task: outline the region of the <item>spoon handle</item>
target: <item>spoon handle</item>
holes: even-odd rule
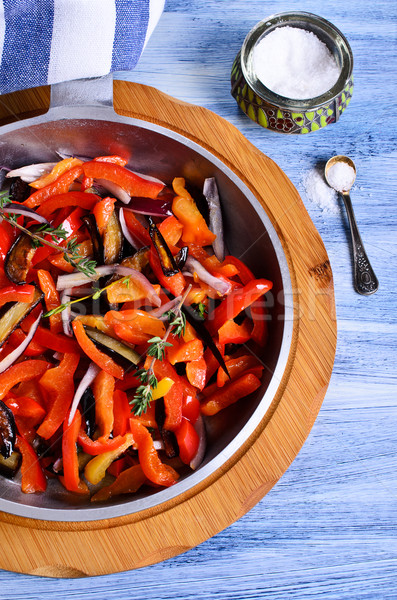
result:
[[[379,287],[379,283],[367,256],[357,225],[350,196],[347,192],[341,194],[343,198],[349,221],[352,241],[353,253],[353,281],[355,290],[362,295],[369,295],[375,293]]]

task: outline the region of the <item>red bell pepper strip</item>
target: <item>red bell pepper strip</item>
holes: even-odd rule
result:
[[[23,437],[18,435],[16,446],[20,451],[22,456],[21,473],[21,486],[22,492],[27,493],[44,492],[47,486],[47,482],[37,455],[33,448]]]
[[[200,390],[204,388],[206,381],[206,363],[203,357],[199,359],[191,361],[186,364],[186,374],[187,378],[191,385],[192,385]]]
[[[127,391],[131,389],[136,389],[140,384],[141,386],[141,380],[137,377],[133,371],[129,373],[126,373],[123,380],[120,380],[116,381],[116,389],[122,390],[123,391]]]
[[[22,382],[37,378],[42,376],[44,372],[52,366],[51,363],[44,360],[28,360],[13,365],[7,369],[7,370],[0,374],[0,399],[3,399],[6,395],[13,387]]]
[[[56,225],[56,221],[53,225],[54,227],[62,224],[62,228],[66,231],[67,235],[67,241],[75,234],[82,225],[81,216],[83,215],[83,211],[79,206],[65,219]],[[35,253],[32,261],[32,265],[37,265],[48,257],[52,254],[58,252],[54,249],[46,245],[37,249]],[[64,243],[64,241],[59,238],[59,245],[61,249]],[[45,236],[45,239],[49,241],[53,241],[51,236]]]
[[[266,308],[263,304],[263,300],[255,301],[251,306],[251,317],[253,321],[253,328],[251,334],[251,339],[259,345],[264,346],[267,339],[267,312]],[[242,261],[235,257],[231,256],[226,256],[224,262],[235,265],[238,270],[238,276],[244,285],[256,278],[252,272]]]
[[[74,339],[70,338],[63,334],[54,333],[39,325],[38,327],[32,341],[35,341],[47,349],[62,353],[68,353],[81,354],[81,349]]]
[[[163,220],[158,226],[158,228],[168,246],[174,255],[179,251],[179,248],[174,247],[179,241],[181,237],[183,229],[183,225],[173,214]]]
[[[128,229],[131,233],[135,241],[139,242],[142,248],[151,245],[151,240],[149,232],[136,217],[133,212],[127,210],[123,211],[126,224]]]
[[[105,501],[114,496],[127,493],[131,494],[136,492],[147,480],[142,468],[140,465],[134,465],[120,473],[115,481],[111,484],[102,488],[91,497],[91,502],[100,501]],[[111,470],[108,467],[108,472]]]
[[[212,394],[205,398],[204,402],[201,405],[201,410],[202,414],[209,416],[216,414],[221,410],[234,403],[253,392],[260,387],[261,383],[259,379],[253,374],[249,373],[235,380],[230,382],[223,387],[214,391]]]
[[[96,179],[104,179],[117,184],[131,196],[145,197],[155,199],[164,187],[164,184],[145,179],[133,173],[124,167],[114,163],[98,161],[85,162],[83,166],[84,175]]]
[[[174,190],[177,195],[173,200],[172,207],[172,211],[174,214],[183,225],[182,241],[187,244],[192,243],[202,246],[206,246],[212,244],[216,237],[209,229],[194,200],[185,188],[185,180],[182,178],[174,178],[173,185]]]
[[[172,366],[180,362],[196,361],[203,357],[203,345],[202,341],[196,338],[187,342],[181,341],[175,336],[169,336],[169,341],[174,345],[167,347],[166,354],[168,359]]]
[[[32,339],[22,355],[30,357],[35,357],[42,356],[47,349],[36,341]],[[26,334],[20,329],[16,329],[10,336],[8,340],[11,346],[15,348],[19,346],[26,338]]]
[[[105,371],[101,370],[97,375],[93,383],[92,389],[95,400],[95,417],[101,441],[108,439],[113,429],[113,422],[114,418],[113,413],[113,398],[115,383],[114,377]]]
[[[0,263],[2,267],[6,256],[11,246],[15,239],[15,229],[8,223],[3,220],[0,227]]]
[[[193,396],[188,394],[184,394],[182,404],[182,416],[193,424],[196,422],[200,413],[200,403],[196,395]]]
[[[9,285],[0,289],[0,307],[9,302],[24,302],[28,303],[33,301],[35,289],[33,285],[26,284],[24,285]]]
[[[208,382],[217,370],[219,366],[219,361],[214,355],[211,349],[207,347],[204,353],[204,358],[206,362],[206,384]],[[215,343],[222,357],[224,356],[224,347],[219,342],[215,341]]]
[[[53,279],[51,275],[47,270],[41,269],[36,271],[40,287],[44,295],[44,299],[47,311],[50,311],[56,308],[60,305],[60,298]],[[61,313],[49,316],[50,328],[53,333],[59,333],[63,330]]]
[[[30,397],[15,396],[13,397],[9,397],[4,399],[4,403],[10,408],[14,415],[14,416],[18,416],[29,420],[33,426],[37,424],[42,421],[45,416],[46,412],[44,408],[40,404]]]
[[[37,179],[29,184],[32,187],[36,189],[40,189],[46,186],[55,181],[64,173],[69,170],[73,167],[78,166],[82,164],[81,160],[73,157],[62,160],[56,164],[50,172],[42,175]]]
[[[47,199],[52,196],[62,194],[67,192],[71,184],[81,175],[83,171],[81,166],[76,166],[63,174],[54,182],[38,190],[29,196],[29,198],[22,203],[30,208],[34,208],[42,204]]]
[[[39,383],[47,395],[49,400],[49,409],[45,418],[36,433],[45,439],[49,439],[58,429],[66,417],[71,405],[75,391],[73,377],[78,365],[80,358],[80,354],[65,353],[59,365],[47,371],[41,378]]]
[[[183,463],[189,464],[196,454],[199,446],[199,437],[193,426],[187,419],[183,419],[181,424],[178,429],[175,430],[175,434],[179,448],[179,456]]]
[[[114,416],[113,429],[113,433],[114,437],[119,435],[123,435],[127,432],[129,421],[130,416],[131,418],[131,407],[128,400],[127,394],[123,391],[119,389],[115,389],[113,397],[113,410]]]
[[[162,463],[154,446],[153,440],[147,428],[134,418],[130,418],[130,429],[138,449],[138,453],[140,464],[145,475],[149,480],[158,485],[165,486],[170,486],[174,484],[179,477],[178,473],[168,465]]]
[[[41,204],[37,210],[38,213],[47,219],[58,209],[68,207],[79,207],[85,210],[91,210],[101,199],[101,197],[92,193],[86,193],[78,191],[72,191],[50,197]]]
[[[16,389],[14,393],[18,395],[16,396],[28,397],[32,399],[36,402],[41,406],[46,409],[46,404],[44,400],[43,395],[37,380],[31,380],[29,381],[25,381],[20,383]]]
[[[219,331],[220,327],[228,320],[234,319],[234,318],[264,294],[268,292],[272,287],[272,282],[264,279],[254,279],[249,282],[242,288],[238,288],[232,291],[208,316],[207,322],[210,330],[213,334]]]
[[[67,490],[81,494],[82,493],[88,493],[88,489],[86,483],[80,480],[79,471],[79,467],[76,444],[79,434],[81,426],[81,413],[77,410],[74,415],[71,424],[67,425],[69,420],[66,416],[63,422],[62,447],[63,469],[64,475],[61,480]]]
[[[217,384],[219,388],[224,386],[228,381],[236,379],[243,374],[254,373],[259,379],[263,370],[263,366],[257,358],[251,355],[243,355],[236,357],[231,357],[225,361],[229,374],[229,378],[223,370],[224,369],[219,368],[217,374]]]
[[[126,458],[125,456],[118,459],[117,459],[108,467],[107,472],[109,474],[116,478],[120,475],[121,472],[127,468],[128,464],[127,457]]]
[[[186,283],[185,279],[181,272],[175,274],[168,277],[164,275],[158,255],[152,244],[151,246],[149,256],[149,262],[152,269],[157,279],[162,286],[170,291],[175,297],[182,294],[185,287]]]
[[[56,268],[68,273],[72,273],[75,269],[73,265],[66,261],[63,253],[59,253],[48,257],[49,262]],[[76,254],[82,258],[93,257],[93,245],[91,239],[86,239],[77,245],[76,250]]]
[[[125,166],[127,164],[128,160],[121,157],[122,156],[114,155],[110,155],[106,156],[95,157],[92,161],[99,162],[107,162],[117,164],[121,166]]]
[[[246,317],[241,325],[237,324],[233,319],[226,321],[219,329],[219,343],[223,345],[231,343],[234,344],[242,344],[246,342],[250,339],[251,335],[252,328],[252,324],[248,318]]]
[[[99,200],[94,206],[92,211],[95,217],[95,218],[99,233],[102,234],[104,231],[107,225],[114,210],[114,206],[116,201],[116,198],[106,197]]]
[[[96,348],[95,344],[90,339],[86,334],[82,322],[75,319],[72,324],[73,330],[78,343],[85,354],[103,370],[117,379],[123,379],[124,375],[124,370],[118,365],[108,356]]]
[[[84,430],[80,428],[77,439],[78,444],[80,445],[84,452],[90,455],[95,456],[111,451],[116,450],[124,444],[126,440],[125,436],[118,435],[113,438],[110,438],[105,441],[97,440],[93,440],[87,436]]]

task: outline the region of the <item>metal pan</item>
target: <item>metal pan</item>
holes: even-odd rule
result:
[[[269,313],[269,339],[261,358],[265,366],[262,387],[246,401],[236,404],[207,421],[208,447],[204,462],[195,472],[187,471],[175,485],[167,489],[117,498],[104,505],[91,505],[88,500],[65,491],[56,480],[50,481],[46,494],[22,494],[19,483],[0,478],[0,511],[25,517],[55,521],[87,521],[113,518],[147,509],[164,503],[191,489],[222,467],[245,442],[265,416],[280,384],[287,362],[292,337],[293,315],[291,279],[285,255],[275,230],[260,203],[232,170],[204,148],[179,134],[151,123],[120,116],[114,112],[112,103],[113,79],[109,76],[98,80],[85,80],[52,86],[50,109],[45,115],[7,125],[0,129],[0,163],[16,167],[36,162],[51,162],[59,159],[58,152],[86,156],[121,154],[129,157],[128,165],[132,170],[152,175],[170,184],[174,176],[182,176],[192,184],[201,188],[206,177],[215,176],[222,201],[227,246],[231,254],[242,258],[258,277],[266,277],[274,282],[273,290],[267,297]]]

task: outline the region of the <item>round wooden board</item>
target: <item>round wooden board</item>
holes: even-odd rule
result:
[[[203,482],[179,497],[158,507],[136,514],[110,520],[81,523],[60,523],[41,521],[0,513],[0,534],[2,541],[0,568],[19,572],[55,577],[76,577],[106,574],[150,565],[186,551],[224,529],[251,509],[275,484],[297,455],[312,427],[322,403],[331,375],[336,345],[336,323],[332,272],[323,243],[309,217],[295,188],[278,166],[251,144],[236,128],[220,117],[206,109],[181,102],[149,87],[115,80],[114,99],[115,110],[120,114],[157,123],[184,135],[209,150],[234,171],[263,205],[279,236],[288,260],[293,286],[295,315],[293,339],[287,367],[270,410],[247,442],[224,466]],[[0,124],[46,111],[49,101],[49,88],[37,88],[0,97]]]

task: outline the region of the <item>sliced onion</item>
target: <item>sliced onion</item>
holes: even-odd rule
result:
[[[172,215],[172,211],[171,209],[172,203],[168,200],[154,199],[150,199],[142,197],[132,197],[126,209],[132,212],[140,214],[163,217]]]
[[[72,403],[69,415],[68,422],[68,426],[70,426],[77,409],[79,403],[81,398],[85,391],[91,384],[94,380],[100,369],[95,363],[91,362],[85,374],[81,380],[76,390]]]
[[[24,166],[20,168],[9,171],[6,176],[7,178],[16,177],[20,177],[24,182],[29,183],[33,182],[41,176],[45,174],[50,173],[51,171],[57,163],[53,162],[51,163],[41,163]]]
[[[164,444],[162,440],[155,440],[153,443],[154,448],[158,451],[160,451],[164,450]]]
[[[119,265],[116,265],[115,272],[122,276],[129,276],[139,285],[146,291],[147,298],[154,304],[158,307],[161,305],[161,300],[155,290],[153,286],[145,276],[141,272],[137,270],[132,268]]]
[[[2,212],[22,215],[36,221],[40,223],[49,224],[49,221],[44,217],[40,215],[33,210],[25,206],[12,202],[7,204],[2,207]]]
[[[71,308],[69,304],[61,313],[61,316],[64,334],[69,337],[73,337],[73,333],[70,322],[71,320]],[[65,289],[61,295],[60,300],[61,304],[66,304],[70,301],[71,297],[71,289]]]
[[[218,292],[222,295],[227,294],[231,289],[231,284],[225,280],[214,276],[206,270],[201,263],[197,260],[190,256],[188,257],[185,264],[185,268],[188,272],[192,274],[196,273],[200,280],[209,285]]]
[[[197,420],[194,425],[194,428],[199,437],[199,445],[196,453],[190,463],[190,469],[196,470],[203,460],[206,450],[207,442],[206,437],[206,433],[205,424],[202,416],[200,414]]]
[[[25,338],[22,343],[3,359],[0,363],[0,373],[4,372],[8,368],[21,356],[31,341],[39,325],[42,314],[42,310],[39,315],[35,321],[30,328]]]
[[[178,296],[166,303],[153,310],[149,311],[150,316],[156,317],[157,318],[161,318],[164,314],[178,305],[181,300],[182,296]]]
[[[117,184],[113,182],[103,179],[96,179],[95,181],[99,184],[109,192],[116,198],[125,204],[129,203],[131,199],[130,195],[122,188]]]
[[[57,283],[57,290],[59,291],[64,290],[70,288],[79,287],[93,281],[96,281],[102,277],[109,275],[114,273],[116,268],[119,265],[105,265],[96,268],[95,270],[96,274],[92,276],[87,276],[80,272],[74,272],[70,274],[62,275],[58,276]]]
[[[123,234],[126,239],[135,250],[138,250],[140,246],[137,244],[127,226],[125,219],[124,213],[124,209],[120,207],[119,214],[119,220],[122,231]]]
[[[215,177],[205,179],[203,189],[203,194],[207,201],[209,209],[209,229],[217,236],[212,245],[215,255],[220,261],[223,261],[225,256],[225,249],[223,229],[222,214],[218,190]]]

